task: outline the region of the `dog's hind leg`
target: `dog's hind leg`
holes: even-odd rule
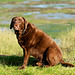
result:
[[[62,56],[58,49],[50,47],[47,49],[45,56],[46,54],[46,63],[45,67],[53,66],[59,63],[60,63],[61,59],[62,61]]]

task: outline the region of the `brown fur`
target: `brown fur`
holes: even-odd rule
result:
[[[36,27],[36,26],[32,24],[27,22],[25,18],[21,17],[14,17],[11,22],[10,27],[11,30],[13,28],[17,37],[18,42],[19,44],[23,49],[24,57],[23,66],[20,67],[19,70],[22,69],[24,69],[28,62],[29,56],[31,55],[35,57],[38,61],[36,64],[39,66],[41,66],[45,65],[45,67],[53,66],[59,63],[63,63],[61,64],[71,66],[73,67],[74,65],[67,63],[66,64],[63,60],[62,54],[60,49],[50,36],[49,36],[44,32]]]

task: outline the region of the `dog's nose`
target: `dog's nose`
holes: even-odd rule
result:
[[[16,30],[18,30],[18,25],[16,23],[14,26],[15,31]]]

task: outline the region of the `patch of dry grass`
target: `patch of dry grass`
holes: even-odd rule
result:
[[[59,37],[61,39],[61,43],[60,47],[62,51],[64,57],[66,61],[73,62],[71,61],[75,62],[75,27],[73,28],[71,29],[73,30],[69,30],[66,32],[61,33]]]
[[[3,31],[5,32],[0,31],[0,55],[22,55],[22,51],[19,45],[18,44],[16,37],[14,33],[10,31]]]

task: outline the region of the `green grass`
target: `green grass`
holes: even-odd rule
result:
[[[7,31],[3,32],[0,31],[1,36],[0,39],[0,55],[6,55],[4,54],[9,55],[16,55],[14,54],[20,55],[22,50],[21,49],[17,42],[16,35],[15,37],[14,33],[10,32]]]
[[[37,28],[41,29],[53,38],[56,38],[60,33],[59,32],[67,31],[67,29],[71,30],[73,26],[74,27],[75,27],[75,23],[70,23],[70,21],[66,23],[62,23],[62,22],[58,24],[59,23],[47,23],[49,22],[45,23],[47,21],[42,20],[40,23],[40,21],[39,19],[37,23],[34,19],[34,22],[30,20],[31,23],[35,23],[33,24],[37,26],[35,27],[39,27]],[[10,25],[6,24],[8,25],[5,25],[1,24],[0,26],[2,27],[6,27],[10,28]],[[38,22],[39,24],[37,24]],[[40,24],[41,22],[42,24]],[[72,22],[73,22],[73,21],[72,20]],[[42,23],[42,22],[43,22],[44,23]]]
[[[73,27],[69,30],[68,28],[66,32],[63,32],[59,34],[58,38],[62,39],[61,40],[61,45],[59,45],[62,51],[64,58],[64,60],[71,62],[74,61],[75,64],[75,36],[74,31],[75,33],[75,27]]]
[[[0,24],[0,27],[9,27],[9,25],[7,24]]]
[[[21,67],[22,63],[22,59],[24,58],[17,56],[1,56],[0,59],[1,63],[0,64],[0,75],[8,75],[6,74],[11,75],[15,75],[13,74],[18,75],[65,75],[63,74],[68,75],[74,75],[75,73],[75,67],[73,68],[68,67],[64,67],[60,64],[53,67],[46,68],[44,67],[41,68],[37,66],[32,66],[32,65],[36,60],[32,57],[30,57],[29,62],[25,69],[26,70],[21,70],[19,71],[17,70],[20,65]],[[16,60],[15,61],[15,59],[16,59]]]
[[[65,1],[75,1],[73,0],[42,0],[45,1],[49,1],[54,2]]]
[[[68,23],[70,24],[43,24],[39,25],[37,24],[36,26],[41,29],[53,38],[55,38],[59,35],[61,34],[58,32],[62,32],[67,31],[67,29],[71,30],[72,27],[75,27],[75,22],[74,24],[70,23],[72,24]]]
[[[51,10],[48,9],[40,12],[43,13],[63,13],[70,14],[75,13],[75,9],[68,8],[70,9],[61,9],[59,10],[55,9],[49,9]]]
[[[21,2],[26,0],[0,0],[0,2]],[[41,0],[44,1],[49,1],[53,2],[64,1],[75,1],[73,0]]]
[[[60,36],[62,46],[61,44],[60,46],[61,50],[62,48],[63,54],[66,54],[64,55],[69,59],[67,60],[72,60],[70,59],[74,60],[75,58],[75,36],[74,31],[75,33],[75,27],[71,27],[73,28],[70,30],[67,29],[67,32],[59,33],[61,34],[57,37],[59,38]],[[67,57],[68,53],[70,55]],[[70,57],[71,54],[71,59]],[[64,34],[64,35],[63,36],[63,34]]]
[[[0,2],[21,2],[26,0],[0,0]]]
[[[25,70],[22,70],[18,71],[16,66],[12,66],[14,67],[5,65],[0,65],[1,69],[0,70],[0,75],[8,75],[6,74],[11,75],[65,75],[63,74],[68,75],[74,75],[75,74],[75,70],[74,72],[75,68],[71,68],[67,67],[67,68],[60,66],[62,65],[57,65],[53,67],[45,68],[41,68],[37,67],[27,66]]]

